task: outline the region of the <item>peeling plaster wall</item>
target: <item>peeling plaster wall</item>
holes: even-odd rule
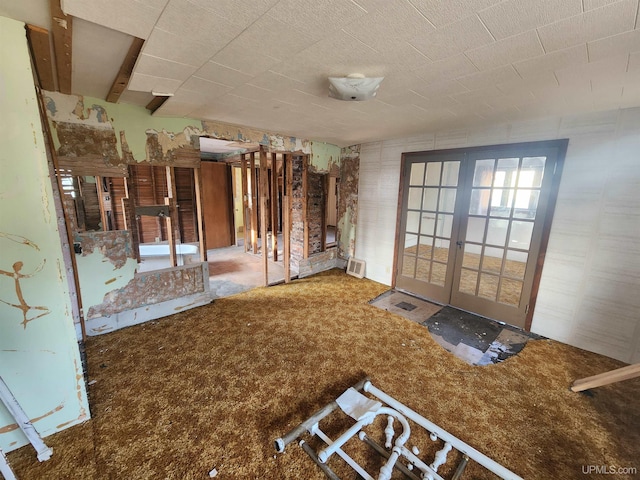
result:
[[[359,145],[343,149],[341,156],[340,169],[340,181],[338,191],[338,220],[337,224],[336,240],[338,248],[338,257],[346,259],[354,255],[355,250],[356,230],[358,218],[358,190],[360,158],[360,150]]]
[[[43,96],[58,154],[72,156],[95,155],[102,156],[107,164],[113,165],[138,162],[171,163],[174,159],[173,152],[184,147],[199,148],[199,136],[203,134],[198,120],[152,117],[146,109],[129,105],[113,104],[94,98],[60,94],[56,92],[44,92]],[[75,241],[80,243],[82,254],[76,254],[77,266],[83,310],[87,319],[138,309],[148,305],[177,300],[178,304],[188,304],[191,300],[180,302],[180,298],[205,291],[203,269],[199,264],[190,269],[179,268],[166,270],[161,273],[136,275],[137,263],[130,233],[125,231],[76,233]],[[173,314],[173,304],[163,312],[161,308],[155,310],[157,316]]]
[[[0,17],[0,128],[4,138],[0,146],[0,252],[0,374],[42,436],[46,436],[89,419],[89,411],[78,347],[73,326],[72,309],[56,216],[52,186],[49,179],[46,152],[23,23]],[[0,449],[10,451],[28,443],[26,438],[0,402]]]
[[[79,156],[82,144],[82,132],[89,134],[89,138],[109,137],[109,142],[113,144],[119,158],[117,163],[130,161],[143,162],[169,158],[172,150],[187,146],[199,148],[199,136],[203,134],[201,122],[193,119],[153,117],[146,108],[123,104],[115,104],[94,98],[44,91],[43,94],[49,119],[53,126],[54,142],[57,150],[62,146]],[[76,141],[62,145],[62,133],[69,139],[69,132],[75,132]],[[110,145],[98,154],[107,154],[111,158],[112,154]]]

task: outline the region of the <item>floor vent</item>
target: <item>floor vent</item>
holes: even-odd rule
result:
[[[359,278],[363,278],[364,274],[365,267],[365,263],[363,260],[359,260],[352,257],[350,257],[348,261],[346,273],[355,277]]]

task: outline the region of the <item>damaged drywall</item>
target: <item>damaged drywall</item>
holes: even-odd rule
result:
[[[88,319],[104,316],[108,316],[117,313],[190,295],[204,292],[208,283],[208,275],[206,283],[203,274],[203,269],[201,263],[173,268],[139,273],[123,287],[107,292],[101,304],[94,304],[88,311],[86,317]]]
[[[120,269],[131,259],[136,260],[136,255],[133,249],[133,243],[131,237],[130,232],[126,231],[117,230],[114,231],[77,232],[74,236],[74,242],[79,248],[81,256],[86,256],[97,250],[112,264],[115,269]]]
[[[360,154],[359,145],[345,148],[341,151],[340,173],[340,180],[338,192],[338,222],[336,236],[336,240],[338,248],[338,254],[340,258],[347,259],[354,255],[355,249],[355,245],[356,229],[358,217],[358,188],[359,176]]]
[[[0,354],[0,374],[39,433],[46,436],[88,419],[89,411],[79,352],[74,332],[71,298],[58,227],[53,188],[50,180],[44,138],[23,23],[0,17],[0,76],[5,94],[0,94],[0,130],[4,133],[0,150],[0,216],[2,223],[0,234]],[[4,406],[0,402],[0,448],[6,452],[27,444],[28,440]]]

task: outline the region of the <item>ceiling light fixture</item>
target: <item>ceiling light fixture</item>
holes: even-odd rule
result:
[[[376,96],[379,87],[384,77],[376,77],[368,78],[361,74],[356,73],[350,74],[345,77],[329,77],[330,86],[329,87],[329,96],[340,100],[351,101],[363,101],[368,100]]]

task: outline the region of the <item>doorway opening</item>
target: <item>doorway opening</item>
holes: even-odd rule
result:
[[[527,329],[530,325],[553,214],[567,141],[555,141],[404,154],[399,209],[399,227],[396,251],[395,286],[423,297]]]

